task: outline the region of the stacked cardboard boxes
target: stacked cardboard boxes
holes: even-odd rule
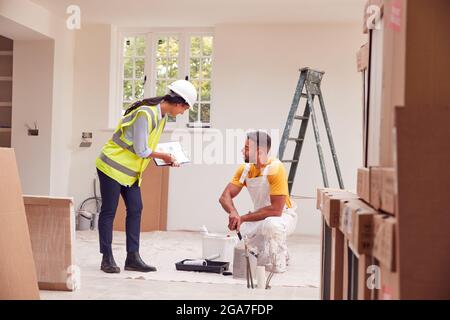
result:
[[[450,202],[446,199],[450,187],[450,170],[445,169],[450,162],[450,127],[447,123],[450,116],[450,59],[450,44],[448,40],[450,2],[445,0],[424,1],[420,0],[390,0],[378,1],[372,0],[367,2],[364,20],[364,31],[368,34],[369,48],[368,68],[363,67],[364,50],[360,49],[357,60],[358,70],[367,73],[368,82],[364,90],[364,141],[364,168],[358,170],[358,196],[375,210],[380,211],[373,217],[373,233],[372,254],[381,271],[381,281],[375,299],[450,299],[450,275],[444,269],[450,262],[450,238],[447,233],[450,225]]]

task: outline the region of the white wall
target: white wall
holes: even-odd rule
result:
[[[52,124],[51,120],[53,92],[53,60],[54,44],[52,40],[29,41],[17,40],[14,45],[13,76],[14,74],[13,97],[12,140],[12,145],[15,149],[23,191],[26,194],[48,195],[50,191],[51,153]],[[39,136],[28,136],[27,127],[34,128],[35,121],[40,129]]]
[[[309,66],[326,71],[323,86],[324,97],[333,131],[346,187],[354,190],[356,182],[356,168],[361,164],[361,87],[360,76],[356,71],[356,51],[363,42],[359,25],[337,25],[218,25],[215,30],[215,49],[213,83],[213,127],[220,130],[257,128],[272,129],[283,129],[298,78],[300,67]],[[92,195],[92,180],[95,175],[95,158],[112,132],[103,130],[107,127],[109,99],[111,38],[114,38],[114,29],[106,25],[84,26],[76,36],[73,135],[73,150],[70,180],[70,194],[74,195],[78,204],[85,198]],[[237,166],[233,165],[191,165],[171,170],[169,191],[168,226],[170,230],[186,229],[197,230],[204,224],[212,231],[226,231],[226,217],[217,201]],[[294,193],[314,197],[316,187],[323,185],[312,130],[310,126]],[[313,200],[303,200],[299,202],[301,215],[297,232],[305,234],[319,234],[320,221]],[[94,142],[92,148],[82,149],[76,146],[84,130],[94,132]],[[237,201],[238,208],[244,214],[252,207],[245,190]],[[329,175],[333,173],[332,161],[328,161]],[[169,140],[172,133],[165,133],[162,140]],[[236,146],[237,151],[241,148],[241,140]],[[326,143],[326,136],[323,131],[322,140]],[[337,185],[331,178],[332,185]]]
[[[70,175],[70,194],[75,197],[77,205],[86,198],[93,195],[92,181],[96,176],[95,161],[103,145],[112,135],[112,130],[104,130],[108,128],[110,84],[110,64],[111,42],[113,27],[106,25],[86,25],[76,34],[75,47],[75,59],[74,68],[75,72],[74,89],[74,106],[72,138],[72,159]],[[93,132],[93,145],[89,148],[80,148],[81,136],[83,131]]]
[[[359,25],[262,25],[258,26],[244,25],[222,25],[215,28],[215,49],[213,83],[213,127],[223,130],[230,128],[245,128],[283,129],[299,75],[298,68],[309,66],[326,72],[322,87],[325,101],[334,136],[346,189],[356,189],[356,169],[362,164],[361,130],[361,77],[356,71],[356,51],[363,42]],[[197,229],[203,224],[213,231],[225,231],[227,219],[217,201],[222,190],[233,174],[237,165],[193,165],[177,170],[171,170],[170,184],[168,229]],[[315,196],[316,187],[323,185],[313,133],[310,125],[304,148],[293,194],[305,196]],[[320,217],[315,208],[315,200],[298,200],[300,217],[296,232],[304,234],[318,234],[320,230]],[[248,195],[244,194],[237,202],[242,215],[252,208]],[[327,161],[329,177],[334,174],[332,161],[328,155]],[[322,142],[326,142],[326,133],[322,130]],[[330,179],[331,185],[337,186],[336,179]],[[327,155],[329,149],[324,149]]]
[[[68,196],[69,182],[70,155],[71,143],[73,71],[73,47],[74,33],[66,28],[65,20],[54,15],[45,9],[28,0],[0,0],[0,17],[1,33],[16,41],[14,63],[13,88],[13,120],[12,145],[16,152],[24,193],[61,196]],[[24,123],[32,124],[37,119],[40,132],[40,137],[28,137]]]

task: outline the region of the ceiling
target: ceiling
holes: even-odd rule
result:
[[[187,26],[191,27],[212,26],[219,24],[241,23],[252,24],[281,24],[312,23],[316,22],[325,23],[349,23],[362,21],[363,11],[365,0],[169,0],[36,0],[30,0],[46,8],[53,13],[62,17],[68,16],[65,9],[71,5],[78,5],[81,9],[82,23],[91,23],[112,24],[120,26],[139,27],[145,26],[174,27]]]

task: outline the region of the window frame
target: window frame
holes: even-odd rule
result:
[[[125,37],[142,36],[146,36],[146,43],[145,64],[144,71],[147,78],[144,87],[144,97],[156,96],[156,82],[157,76],[156,71],[156,48],[158,37],[163,36],[177,36],[179,41],[179,61],[178,79],[185,79],[186,76],[190,76],[190,38],[196,36],[213,36],[212,69],[212,73],[214,72],[214,28],[120,28],[117,33],[116,46],[117,63],[116,67],[115,78],[116,94],[112,96],[114,100],[111,106],[110,117],[110,127],[114,129],[120,119],[123,109],[123,90],[125,59],[123,49],[123,45]],[[166,126],[166,130],[173,130],[179,128],[211,128],[212,102],[210,104],[210,123],[189,123],[189,110],[183,115],[178,116],[176,122],[168,122]],[[213,94],[213,85],[211,85],[211,102]],[[211,84],[212,82],[213,75],[211,74]]]

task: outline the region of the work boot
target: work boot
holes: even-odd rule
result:
[[[125,270],[129,271],[146,272],[154,272],[158,270],[155,267],[147,265],[141,258],[138,252],[132,252],[127,254],[127,256],[125,264]]]
[[[105,272],[106,273],[120,273],[120,269],[117,265],[112,254],[103,254],[103,256],[101,264],[101,270]]]

